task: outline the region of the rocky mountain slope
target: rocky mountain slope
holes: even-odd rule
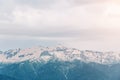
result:
[[[62,46],[50,47],[46,47],[38,46],[36,47],[29,48],[23,49],[14,49],[3,52],[1,50],[0,55],[0,80],[120,80],[120,53],[112,52],[102,52],[87,50],[80,50],[73,48],[69,48]]]

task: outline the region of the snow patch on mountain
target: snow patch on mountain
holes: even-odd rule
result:
[[[0,55],[0,62],[3,63],[12,63],[26,61],[26,60],[35,61],[41,62],[42,61],[47,62],[51,60],[67,61],[71,62],[72,61],[76,60],[81,61],[88,63],[93,62],[101,64],[113,64],[120,63],[120,53],[116,52],[100,52],[88,50],[80,50],[73,48],[69,48],[62,46],[50,47],[46,47],[39,46],[30,48],[22,49],[16,49],[10,50],[3,52],[1,50]]]

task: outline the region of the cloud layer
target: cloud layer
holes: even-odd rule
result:
[[[60,42],[62,42],[69,45],[73,45],[77,47],[87,49],[85,48],[94,49],[100,49],[104,46],[106,45],[106,47],[102,50],[107,49],[107,48],[111,50],[113,45],[118,47],[120,37],[119,38],[120,31],[119,33],[120,27],[119,29],[120,23],[119,25],[120,17],[120,10],[119,1],[107,0],[9,0],[11,1],[5,0],[0,0],[0,39],[8,40],[13,39],[13,37],[16,39],[22,39],[24,42],[24,38],[28,39],[37,40],[45,39],[46,40],[54,40]],[[111,47],[109,47],[109,44],[111,44]],[[4,44],[7,43],[3,41]],[[76,42],[73,41],[77,40],[76,41]]]

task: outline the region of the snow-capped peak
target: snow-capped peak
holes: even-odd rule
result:
[[[30,48],[22,49],[18,49],[10,50],[3,52],[1,50],[0,57],[0,62],[3,63],[9,63],[20,62],[28,60],[33,61],[41,61],[48,62],[50,60],[68,61],[70,61],[70,62],[75,60],[82,61],[87,63],[92,62],[103,64],[111,64],[120,63],[120,53],[108,52],[102,52],[87,50],[80,50],[73,48],[69,48],[59,45],[60,46],[52,47],[45,47],[39,46]]]

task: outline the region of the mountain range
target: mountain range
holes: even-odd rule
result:
[[[52,47],[48,47],[38,46],[30,48],[23,49],[17,48],[19,49],[13,49],[6,51],[0,51],[0,80],[120,80],[120,52],[103,52],[88,50],[81,50],[73,48],[68,48],[60,45],[58,46]]]

